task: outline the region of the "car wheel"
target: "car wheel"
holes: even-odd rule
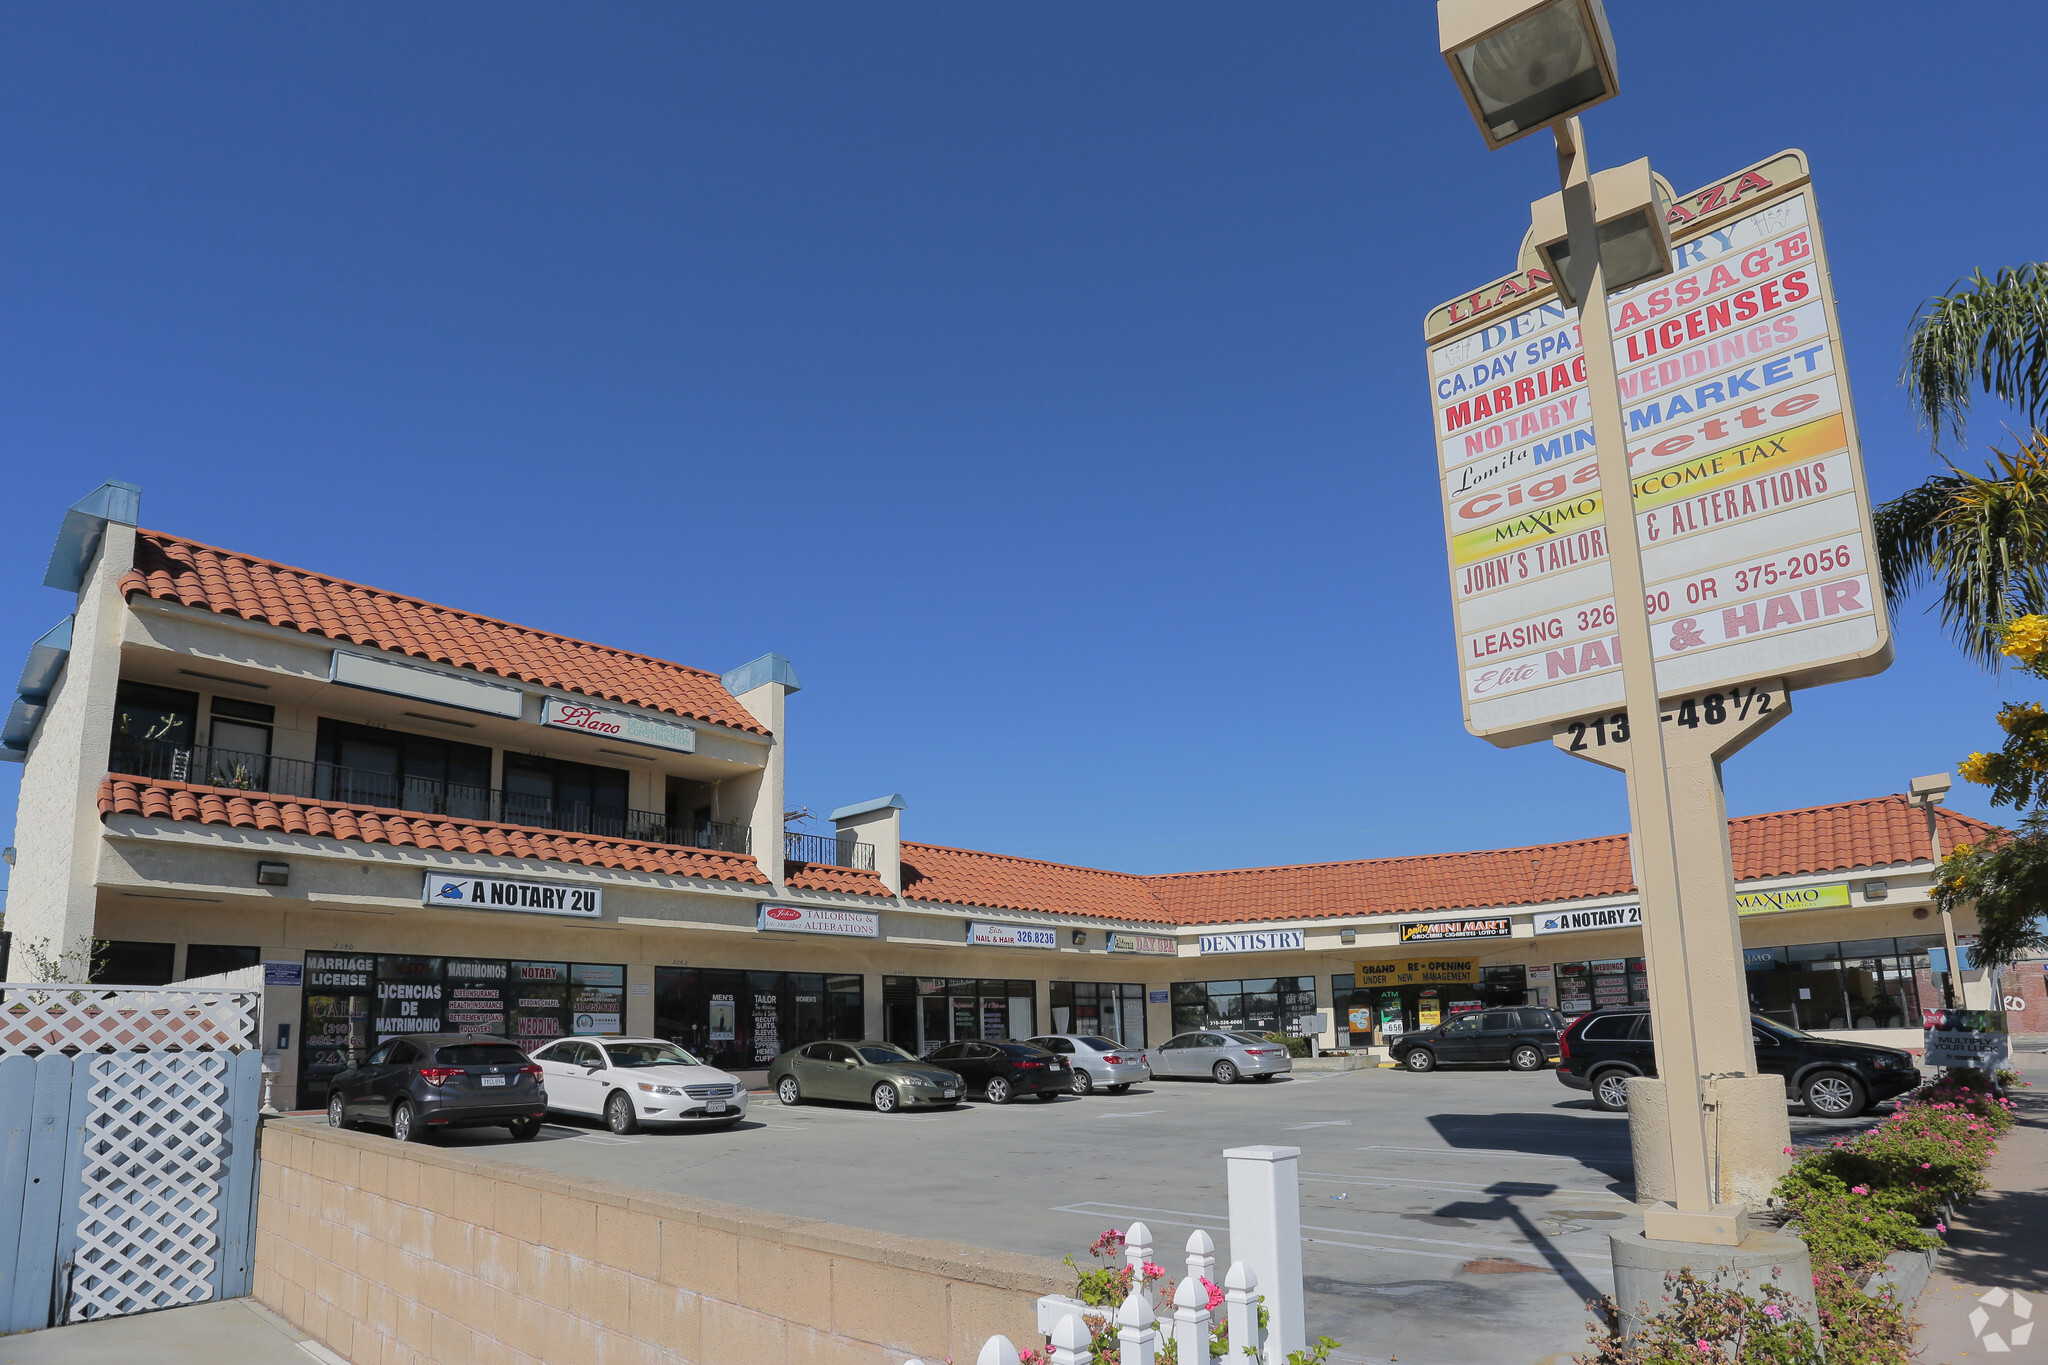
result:
[[[345,1129],[351,1126],[344,1114],[344,1098],[338,1093],[331,1093],[327,1107],[327,1119],[329,1126],[338,1129]]]
[[[1546,1060],[1543,1052],[1534,1046],[1525,1044],[1515,1048],[1511,1055],[1510,1064],[1514,1069],[1522,1071],[1533,1071],[1541,1068]]]
[[[1627,1085],[1628,1073],[1616,1069],[1597,1074],[1592,1081],[1591,1092],[1594,1105],[1597,1109],[1607,1112],[1627,1112],[1629,1107]]]
[[[1084,1070],[1076,1069],[1073,1075],[1071,1085],[1073,1093],[1079,1096],[1089,1095],[1094,1089],[1094,1083],[1091,1075]]]
[[[776,1092],[779,1103],[785,1106],[793,1106],[799,1103],[801,1099],[800,1087],[794,1077],[785,1075],[777,1084]]]
[[[896,1087],[892,1084],[884,1082],[876,1086],[871,1097],[873,1107],[877,1113],[887,1114],[896,1111],[899,1106],[900,1098]]]
[[[1005,1078],[998,1076],[989,1079],[986,1085],[986,1097],[989,1102],[997,1105],[1006,1104],[1012,1097],[1011,1085]]]
[[[1217,1062],[1212,1070],[1212,1074],[1216,1082],[1220,1085],[1229,1085],[1235,1083],[1239,1077],[1238,1068],[1231,1062],[1225,1060]]]
[[[1105,1087],[1108,1094],[1115,1095],[1121,1095],[1127,1093],[1130,1088],[1130,1083],[1120,1083]]]
[[[511,1137],[516,1140],[527,1141],[536,1137],[542,1126],[541,1120],[528,1118],[512,1121],[508,1126]]]
[[[425,1124],[418,1122],[414,1107],[409,1100],[401,1100],[393,1107],[391,1123],[394,1138],[402,1143],[425,1142],[429,1135]]]
[[[1410,1071],[1420,1073],[1434,1070],[1437,1063],[1433,1052],[1427,1048],[1417,1047],[1408,1051],[1401,1059],[1402,1065]]]
[[[630,1097],[623,1092],[615,1090],[606,1102],[605,1115],[607,1126],[612,1133],[618,1135],[630,1134],[639,1131],[639,1121]]]
[[[1803,1087],[1803,1100],[1810,1115],[1835,1119],[1853,1117],[1862,1112],[1867,1103],[1865,1088],[1853,1077],[1837,1072],[1823,1072],[1809,1079]]]

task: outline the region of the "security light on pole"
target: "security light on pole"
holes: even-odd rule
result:
[[[1600,0],[1439,0],[1440,48],[1490,148],[1497,148],[1618,94],[1613,40]]]
[[[1624,289],[1670,272],[1674,265],[1666,212],[1670,196],[1651,171],[1649,159],[1593,173],[1588,177],[1604,284],[1608,292]],[[1588,270],[1583,261],[1573,270],[1565,190],[1532,204],[1533,246],[1566,306],[1578,308]]]

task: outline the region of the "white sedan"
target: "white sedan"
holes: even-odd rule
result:
[[[541,1067],[550,1111],[601,1118],[615,1135],[635,1132],[642,1124],[693,1127],[726,1127],[745,1117],[748,1097],[744,1084],[731,1074],[704,1064],[677,1045],[659,1038],[560,1039],[534,1051],[530,1058]]]

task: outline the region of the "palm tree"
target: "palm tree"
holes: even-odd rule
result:
[[[2048,417],[2048,262],[2004,268],[1991,278],[1978,271],[1956,283],[1948,294],[1924,301],[1910,328],[1902,380],[1938,452],[1944,427],[1957,442],[1963,441],[1973,387],[2019,409],[2028,427],[2040,427]]]
[[[2048,434],[2038,433],[2013,456],[1996,452],[1985,474],[1970,473],[1953,466],[1876,509],[1874,526],[1887,599],[1896,603],[1929,582],[1938,588],[1940,621],[1966,655],[1988,669],[2000,662],[1998,627],[2010,618],[2031,613],[2048,614]]]
[[[1954,465],[1876,510],[1876,533],[1886,594],[1894,603],[1929,583],[1938,588],[1940,621],[1968,657],[1990,669],[1999,663],[1997,627],[2017,614],[2048,611],[2048,437],[2039,429],[2048,423],[2048,263],[2030,263],[1959,280],[1949,293],[1923,302],[1909,331],[1902,381],[1938,454],[1944,433],[1962,442],[1973,393],[1979,390],[2018,409],[2035,433],[2011,457],[1997,451],[1983,475],[1963,471]]]

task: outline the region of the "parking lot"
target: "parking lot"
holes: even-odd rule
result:
[[[1156,1232],[1156,1259],[1178,1274],[1187,1231],[1206,1227],[1227,1259],[1223,1149],[1264,1142],[1300,1147],[1308,1329],[1343,1341],[1339,1359],[1424,1365],[1563,1360],[1585,1344],[1583,1303],[1612,1289],[1606,1236],[1635,1228],[1626,1118],[1598,1113],[1547,1071],[1449,1070],[1423,1075],[1386,1071],[1298,1075],[1260,1086],[1154,1081],[1124,1094],[885,1116],[845,1105],[781,1106],[757,1094],[748,1121],[730,1130],[614,1136],[599,1127],[550,1123],[535,1141],[514,1144],[495,1128],[446,1136],[450,1148],[491,1149],[513,1161],[863,1227],[1085,1261],[1084,1248],[1102,1229],[1142,1219]],[[1794,1137],[1812,1140],[1859,1124],[1794,1117]]]

